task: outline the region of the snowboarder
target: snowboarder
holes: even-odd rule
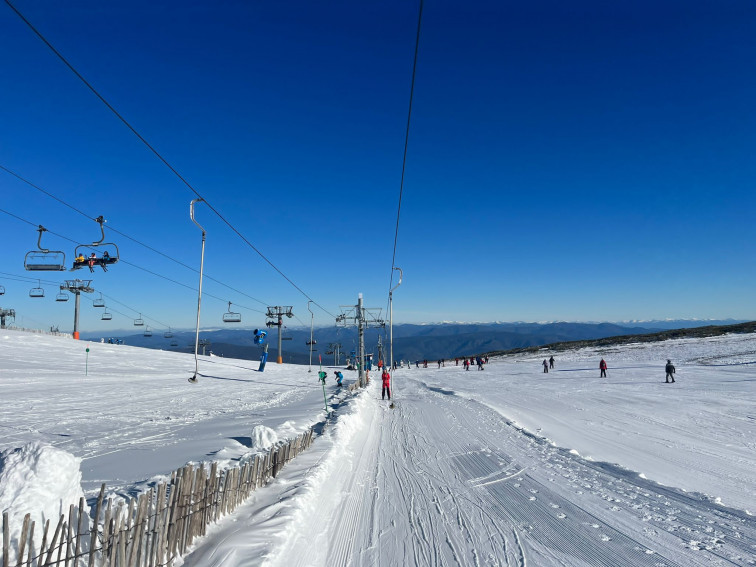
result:
[[[388,399],[391,400],[390,383],[390,375],[387,369],[384,368],[382,375],[382,399],[386,399],[385,398],[388,393]]]
[[[606,377],[607,364],[605,360],[602,358],[599,365],[600,369],[600,377]]]
[[[551,356],[549,360],[549,368],[552,369],[554,368],[554,364],[555,360],[553,356]]]
[[[542,365],[543,363],[543,371],[544,373],[548,373],[549,372],[549,368],[548,361],[545,359],[544,358]]]
[[[665,383],[670,383],[671,378],[671,384],[675,382],[674,376],[675,372],[675,367],[669,358],[665,367],[666,376]]]
[[[337,384],[340,388],[343,384],[342,383],[343,379],[343,375],[340,371],[336,371],[334,372],[335,376],[335,380],[337,381]]]

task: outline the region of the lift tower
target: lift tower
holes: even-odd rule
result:
[[[6,318],[10,318],[14,320],[16,315],[14,309],[8,309],[0,308],[0,329],[6,329]]]
[[[336,318],[336,323],[345,326],[356,324],[358,326],[359,342],[359,366],[358,385],[363,388],[367,383],[365,376],[365,354],[364,333],[367,328],[385,328],[385,322],[379,318],[381,310],[380,308],[364,308],[363,303],[363,296],[361,292],[358,295],[358,304],[355,306],[340,306],[343,313]]]
[[[92,293],[95,291],[90,285],[93,280],[84,280],[76,279],[74,280],[66,280],[64,285],[60,285],[60,291],[67,291],[75,295],[75,310],[74,319],[73,338],[78,341],[79,337],[79,329],[80,293]]]
[[[268,306],[266,316],[269,320],[266,322],[266,326],[269,327],[278,326],[278,352],[277,363],[281,365],[283,361],[282,356],[282,328],[283,324],[282,320],[283,316],[293,317],[292,306]]]

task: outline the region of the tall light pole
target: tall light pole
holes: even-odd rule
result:
[[[309,368],[308,372],[312,372],[312,362],[313,340],[313,333],[314,315],[310,308],[310,304],[312,303],[312,300],[309,300],[307,306],[308,311],[310,311],[311,315],[311,332],[309,346],[310,355],[309,364]]]
[[[204,256],[206,237],[206,230],[195,220],[194,211],[194,205],[198,202],[203,201],[202,197],[191,201],[190,206],[190,217],[193,223],[199,227],[202,232],[201,259],[199,282],[198,301],[196,323],[195,346],[194,356],[195,358],[195,371],[193,377],[189,378],[189,381],[195,383],[198,381],[198,361],[199,333],[201,304],[202,288],[204,261]]]
[[[394,270],[398,270],[400,273],[399,280],[396,286],[390,290],[389,294],[390,310],[389,316],[390,320],[389,324],[390,328],[390,366],[392,373],[394,368],[393,353],[393,291],[401,285],[403,273],[401,269],[395,266]]]

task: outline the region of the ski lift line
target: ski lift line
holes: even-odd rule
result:
[[[196,273],[199,273],[197,269],[134,238],[112,226],[108,226],[109,230],[114,232],[175,263]],[[0,169],[4,170],[18,179],[86,217],[94,220],[85,213],[76,208],[24,178],[16,173],[0,164]],[[266,306],[270,303],[258,299],[219,280],[209,275],[205,275],[206,278],[219,284],[234,292]],[[25,223],[35,226],[32,222],[17,216],[0,208],[0,211],[5,213]],[[69,241],[75,244],[80,244],[76,241],[54,232],[47,231],[54,235]],[[81,247],[91,249],[90,245],[81,245]],[[123,259],[121,263],[127,263]]]
[[[245,237],[170,164],[109,102],[79,73],[76,69],[23,15],[9,0],[4,1],[16,14],[45,44],[126,127],[190,190],[199,198],[203,200],[210,210],[216,214],[226,225],[290,284],[309,300],[330,316],[336,318],[329,311],[316,302],[287,276],[271,261]],[[413,88],[414,86],[414,71],[413,73]]]
[[[418,21],[416,35],[409,102],[404,147],[398,204],[395,231],[389,289],[391,289],[393,284],[394,269],[396,266],[396,253],[397,249],[399,225],[407,158],[407,153],[410,130],[416,75],[419,45],[421,34],[421,30],[423,7],[423,0],[419,0],[419,4]]]

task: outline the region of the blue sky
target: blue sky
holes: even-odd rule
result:
[[[753,248],[756,127],[756,5],[752,2],[427,2],[424,9],[396,259],[405,279],[393,298],[395,322],[468,321],[622,320],[664,318],[755,318]],[[387,307],[418,7],[414,2],[76,2],[63,4],[17,0],[13,4],[224,218],[315,302],[315,325],[327,325],[362,292],[369,307]],[[198,270],[201,232],[189,220],[189,201],[195,197],[44,45],[6,4],[0,5],[0,164],[92,217],[104,214],[108,226]],[[156,329],[194,325],[197,273],[107,229],[124,260],[107,273],[45,273],[46,299],[28,298],[32,274],[23,270],[23,255],[36,246],[37,223],[70,240],[51,235],[43,241],[72,260],[75,243],[99,240],[97,224],[0,169],[0,207],[16,217],[0,213],[1,306],[14,309],[25,326],[72,328],[72,303],[54,303],[55,286],[67,277],[90,277],[115,317],[107,324],[85,299],[81,330],[127,329],[139,313]],[[265,305],[292,305],[297,316],[290,324],[310,323],[306,298],[202,204],[196,214],[208,234],[202,324],[218,326],[230,300],[243,315],[243,326],[263,325]]]

